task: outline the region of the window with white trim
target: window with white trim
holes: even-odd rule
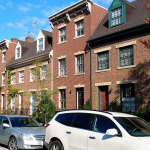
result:
[[[66,90],[65,89],[61,89],[60,91],[59,89],[60,95],[60,109],[65,110],[66,108]]]
[[[11,84],[15,84],[16,82],[16,73],[12,73],[11,78]]]
[[[76,22],[76,37],[78,37],[84,35],[84,25],[83,20],[79,20],[81,21]]]
[[[43,44],[44,46],[43,42],[43,38],[40,38],[38,41],[38,51],[40,51],[44,49]]]
[[[21,57],[21,48],[19,47],[17,48],[16,49],[16,59],[22,58]]]
[[[5,95],[3,93],[1,96],[1,110],[4,110],[5,108]]]
[[[41,66],[40,69],[40,78],[41,80],[46,79],[47,73],[47,66],[45,65],[43,66]]]
[[[63,76],[66,75],[66,59],[60,59],[59,62],[59,76]]]
[[[15,95],[11,100],[11,110],[15,111]]]
[[[82,53],[81,55],[77,55],[76,58],[76,73],[83,73],[84,71],[84,55]]]
[[[19,74],[19,83],[23,83],[24,81],[24,71],[20,71]]]
[[[3,64],[6,60],[6,52],[3,52],[2,55],[2,62]]]
[[[33,67],[30,71],[30,82],[36,81],[35,80],[36,78],[35,73],[35,69]]]
[[[2,86],[6,85],[5,84],[5,73],[3,73],[2,76]]]
[[[59,29],[59,41],[60,43],[66,41],[66,27],[62,27],[64,28]]]

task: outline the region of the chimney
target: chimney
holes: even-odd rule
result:
[[[29,36],[25,38],[26,43],[27,42],[31,42],[30,43],[34,42],[34,38]]]
[[[18,41],[19,40],[15,38],[11,38],[11,42],[17,43]]]

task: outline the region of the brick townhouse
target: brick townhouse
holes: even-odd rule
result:
[[[80,0],[80,1],[68,7],[53,15],[49,17],[50,24],[53,29],[53,87],[58,88],[59,92],[54,98],[55,107],[60,110],[65,109],[82,109],[84,104],[90,97],[90,54],[86,42],[92,34],[99,23],[103,19],[107,12],[106,9],[95,4],[90,0]]]
[[[5,65],[7,72],[10,68],[11,70],[11,84],[13,88],[19,89],[19,94],[18,94],[12,98],[9,106],[8,107],[8,108],[5,106],[5,110],[6,109],[11,108],[13,112],[18,114],[21,110],[24,114],[32,115],[36,101],[35,100],[34,93],[42,89],[37,89],[38,86],[40,88],[35,81],[36,77],[32,70],[34,70],[35,66],[34,63],[36,60],[40,60],[42,62],[40,67],[40,71],[41,77],[40,76],[41,81],[46,78],[48,72],[51,72],[52,65],[51,64],[50,56],[52,56],[52,33],[47,31],[41,30],[40,31],[35,42],[31,36],[25,38],[25,41],[18,40],[17,44],[16,45],[13,50],[14,54],[11,55],[15,56],[6,64]],[[50,82],[48,83],[44,83],[46,84],[44,88],[49,91],[51,90],[51,84]],[[8,88],[5,92],[6,94],[7,92]],[[5,84],[7,84],[6,81]]]
[[[97,28],[95,32],[92,37],[87,41],[91,48],[91,52],[92,60],[91,58],[92,82],[91,86],[92,96],[92,103],[93,109],[99,110],[103,110],[107,104],[114,100],[118,100],[122,107],[121,107],[123,112],[135,112],[139,107],[144,106],[150,105],[150,50],[142,43],[146,43],[150,38],[150,25],[145,23],[145,18],[150,16],[150,12],[147,8],[147,3],[150,3],[150,0],[138,0],[131,2],[124,0],[113,0],[113,1],[109,8],[107,16],[102,21]]]
[[[7,83],[6,85],[7,81],[7,72],[5,67],[6,65],[14,56],[16,44],[17,44],[18,40],[14,38],[13,37],[10,41],[8,40],[4,40],[0,42],[0,97],[1,103],[0,103],[1,105],[0,106],[1,110],[5,108],[7,108]]]

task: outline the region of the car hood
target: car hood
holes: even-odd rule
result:
[[[148,137],[138,137],[138,139],[142,141],[147,142],[149,143],[150,141],[150,136],[146,136]]]
[[[22,133],[36,135],[45,135],[45,128],[43,127],[19,127],[15,128],[16,130]]]

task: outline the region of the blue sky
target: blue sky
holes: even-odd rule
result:
[[[12,38],[17,38],[21,40],[24,40],[26,36],[27,37],[29,30],[30,32],[30,36],[33,36],[33,30],[34,32],[33,24],[37,19],[37,23],[35,29],[35,38],[39,32],[40,28],[48,31],[52,31],[50,26],[49,23],[48,17],[53,14],[61,10],[70,5],[79,1],[80,0],[0,0],[0,41],[6,39],[10,40]],[[108,9],[112,1],[113,0],[93,0],[93,2],[104,7]],[[130,0],[128,1],[132,1],[134,0]]]

